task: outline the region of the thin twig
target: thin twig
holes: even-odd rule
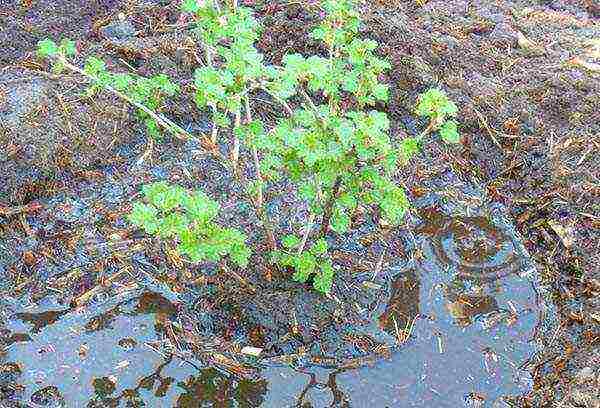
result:
[[[274,235],[272,223],[264,207],[263,184],[264,180],[260,169],[260,165],[257,148],[253,145],[251,148],[255,169],[256,178],[260,184],[257,193],[257,201],[256,205],[259,216],[262,219],[270,249],[273,250],[277,250],[277,244]],[[245,96],[245,101],[246,119],[249,124],[252,120],[252,116],[250,108],[249,97]]]
[[[297,256],[301,255],[306,245],[309,236],[313,226],[316,215],[312,212],[309,216],[305,231],[303,235],[302,241],[297,251]]]

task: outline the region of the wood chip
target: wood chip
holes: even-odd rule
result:
[[[251,346],[246,346],[241,349],[241,353],[255,357],[257,357],[261,354],[263,349]]]

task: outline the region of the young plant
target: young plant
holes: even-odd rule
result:
[[[146,107],[154,112],[160,113],[162,111],[166,97],[171,97],[179,92],[179,86],[172,83],[168,77],[164,74],[159,74],[149,78],[126,73],[113,73],[106,70],[104,61],[95,57],[89,57],[85,63],[84,70],[94,81],[90,88],[88,88],[88,95],[92,95],[101,90],[109,86],[126,95],[133,101]],[[160,129],[156,120],[144,110],[138,108],[136,111],[137,116],[145,125],[149,135],[157,139],[161,137]]]
[[[187,0],[182,3],[182,10],[193,14],[199,39],[205,51],[206,65],[195,70],[194,81],[196,89],[195,102],[200,109],[211,108],[213,123],[212,142],[217,143],[218,129],[232,127],[233,141],[231,152],[231,159],[234,170],[239,177],[238,163],[242,138],[251,138],[250,129],[257,126],[262,127],[262,122],[253,120],[250,105],[250,92],[260,86],[264,79],[267,68],[263,62],[263,55],[259,53],[254,44],[259,37],[259,26],[250,9],[238,6],[236,0],[228,4],[214,0],[199,1]],[[264,226],[269,247],[273,250],[277,248],[272,225],[264,207],[263,188],[263,177],[260,169],[257,149],[249,145],[254,164],[256,178],[248,187],[258,214]],[[242,116],[243,109],[245,113],[245,125]],[[233,115],[233,127],[231,121]]]
[[[237,5],[237,1],[232,1],[232,4],[222,4],[217,0],[198,1],[194,0],[185,0],[182,5],[183,11],[192,13],[195,17],[196,31],[205,51],[206,65],[195,70],[194,75],[194,83],[196,87],[196,104],[201,109],[209,107],[212,113],[213,123],[212,142],[216,143],[218,128],[227,128],[231,126],[230,114],[234,117],[234,129],[241,127],[241,113],[245,98],[255,82],[262,76],[264,71],[263,56],[257,50],[253,43],[259,38],[258,24],[252,14],[251,10]],[[234,135],[231,157],[235,170],[239,159],[240,143],[238,137]]]
[[[145,202],[135,202],[131,214],[127,217],[133,224],[144,229],[146,233],[157,236],[162,239],[174,239],[178,244],[178,251],[189,258],[193,262],[208,261],[220,263],[225,256],[242,269],[248,265],[248,260],[251,252],[245,244],[246,236],[237,229],[223,227],[217,224],[215,220],[219,213],[219,204],[210,199],[203,191],[191,193],[179,186],[174,186],[164,182],[158,182],[143,186],[142,191],[145,197]]]
[[[293,279],[298,282],[305,283],[313,276],[313,287],[318,291],[322,293],[329,293],[333,283],[334,271],[331,259],[328,255],[328,244],[324,238],[320,238],[313,243],[309,248],[304,249],[306,242],[294,235],[288,235],[283,238],[282,243],[283,249],[272,253],[273,261],[282,266],[294,268]]]
[[[376,204],[391,223],[399,223],[409,205],[403,189],[394,183],[393,176],[397,168],[399,152],[388,137],[389,121],[385,113],[367,108],[388,99],[388,87],[379,82],[380,75],[390,67],[389,63],[373,54],[377,44],[373,41],[356,38],[360,22],[352,0],[336,1],[330,0],[323,3],[327,16],[323,23],[313,31],[312,36],[323,41],[329,50],[328,57],[313,56],[307,58],[298,54],[286,55],[281,68],[269,67],[270,81],[266,88],[282,102],[298,94],[305,103],[288,117],[282,119],[268,133],[257,128],[248,143],[262,153],[261,170],[264,177],[274,180],[284,177],[289,178],[296,186],[300,197],[308,203],[309,215],[304,233],[288,236],[283,244],[285,249],[274,253],[274,259],[281,265],[294,267],[294,280],[305,282],[312,274],[314,288],[324,293],[330,292],[333,273],[324,238],[330,228],[338,233],[345,233],[351,226],[351,215],[358,206]],[[320,218],[320,227],[313,245],[309,243],[313,222]],[[325,98],[325,103],[314,102],[319,95]]]
[[[38,42],[38,56],[51,59],[53,72],[60,73],[66,69],[82,74],[90,80],[92,84],[87,91],[87,95],[91,96],[100,90],[107,89],[137,107],[137,115],[144,123],[149,135],[155,138],[161,138],[160,126],[178,136],[192,136],[159,113],[163,108],[166,97],[173,96],[180,91],[178,85],[172,83],[166,75],[160,74],[150,78],[124,73],[114,73],[107,71],[104,61],[94,56],[88,58],[83,69],[76,66],[68,60],[76,53],[75,42],[64,38],[59,45],[49,39]]]
[[[439,131],[440,136],[446,143],[460,143],[460,136],[457,129],[457,122],[448,117],[456,117],[458,109],[455,103],[449,100],[445,93],[441,90],[436,88],[432,88],[419,96],[418,102],[415,110],[418,115],[426,117],[431,121],[427,131]]]

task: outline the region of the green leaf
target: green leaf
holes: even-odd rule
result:
[[[133,204],[132,212],[128,216],[129,221],[133,224],[144,229],[146,233],[151,234],[155,233],[158,229],[159,224],[157,216],[158,216],[158,210],[154,206],[141,203],[138,202]]]
[[[313,30],[310,35],[312,38],[321,40],[325,38],[326,34],[326,33],[325,29],[321,28],[317,28]]]
[[[325,294],[329,294],[332,286],[334,274],[335,272],[333,268],[330,260],[328,260],[320,265],[320,272],[315,277],[313,281],[313,287],[318,291]]]
[[[314,256],[322,255],[326,253],[328,249],[328,245],[326,240],[324,238],[320,238],[311,246],[310,251]]]
[[[285,236],[282,240],[282,244],[284,248],[288,249],[292,249],[296,247],[301,243],[301,239],[295,235],[291,234]]]
[[[377,84],[373,86],[372,92],[375,98],[381,101],[386,102],[388,102],[387,101],[389,97],[389,93],[388,95],[389,90],[388,86],[383,84]]]
[[[336,208],[333,215],[331,219],[331,229],[336,232],[341,234],[346,232],[348,230],[351,221],[349,216],[343,211]]]
[[[122,91],[126,90],[133,81],[134,80],[132,76],[127,74],[114,74],[113,77],[113,87],[118,90]]]
[[[71,40],[65,38],[65,39],[61,40],[59,51],[62,54],[66,56],[72,56],[76,54],[76,51],[75,42]]]
[[[357,200],[356,196],[348,192],[344,192],[338,197],[337,202],[341,207],[351,210],[355,209],[357,205]]]
[[[299,194],[302,199],[307,201],[310,202],[314,200],[316,196],[317,191],[315,186],[314,183],[310,182],[304,182],[299,185],[298,190]]]
[[[144,122],[149,135],[150,136],[155,139],[160,139],[161,136],[160,129],[155,119],[149,117],[144,120]]]
[[[451,121],[447,121],[443,124],[439,130],[440,135],[443,140],[447,143],[460,143],[460,136],[457,129],[457,123],[452,120]]]
[[[241,268],[247,267],[251,253],[250,249],[245,246],[239,245],[235,245],[230,254],[231,259]]]
[[[208,197],[204,192],[200,191],[193,194],[188,194],[183,201],[183,206],[191,217],[202,225],[207,224],[215,218],[219,210],[219,205]]]
[[[199,262],[205,259],[204,253],[201,250],[197,235],[191,229],[186,229],[179,235],[180,243],[178,247],[179,252],[184,255],[188,256],[192,262]]]
[[[181,214],[173,213],[166,216],[160,223],[158,227],[158,233],[161,238],[168,238],[179,235],[188,228],[188,224],[184,217]]]
[[[419,140],[416,138],[410,137],[402,140],[400,144],[400,150],[405,160],[408,160],[413,157],[414,154],[418,152],[420,148],[419,144]]]
[[[213,114],[212,118],[214,123],[219,127],[224,128],[228,128],[231,124],[231,122],[229,118],[223,113],[217,111]]]
[[[53,41],[49,39],[45,39],[38,42],[38,49],[37,51],[39,56],[44,58],[56,55],[59,51],[57,44]]]
[[[298,282],[305,283],[314,271],[316,266],[316,260],[314,256],[308,252],[303,252],[300,256],[296,257],[295,268],[295,272],[293,275],[293,279]]]
[[[105,71],[105,62],[100,59],[96,57],[92,56],[88,58],[87,58],[86,62],[84,66],[84,72],[92,76],[97,76],[99,72]]]
[[[155,206],[161,210],[166,212],[174,209],[184,202],[186,194],[185,190],[179,186],[171,186],[163,181],[161,182],[157,182],[143,187],[142,191],[143,191],[149,201]]]
[[[181,10],[184,12],[194,13],[199,12],[200,8],[196,0],[184,0],[181,5]]]

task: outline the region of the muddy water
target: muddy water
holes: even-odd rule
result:
[[[314,358],[276,364],[273,359],[256,361],[257,375],[239,378],[202,361],[184,346],[175,350],[172,345],[177,343],[171,323],[177,320],[178,308],[167,295],[144,289],[127,291],[79,309],[67,306],[51,296],[35,304],[27,304],[11,299],[4,299],[4,329],[0,336],[5,353],[0,355],[0,406],[55,407],[205,407],[424,407],[497,406],[503,395],[521,393],[531,387],[529,374],[519,366],[536,351],[535,332],[543,324],[543,305],[538,301],[535,270],[502,208],[467,193],[463,187],[461,194],[443,189],[416,199],[416,210],[408,228],[396,234],[394,245],[403,246],[406,256],[387,260],[380,273],[369,277],[372,305],[366,324],[356,328],[354,336],[369,335],[385,347],[373,363],[357,369],[339,369]]]
[[[232,406],[249,407],[261,405],[266,389],[266,381],[236,380],[215,369],[206,368],[171,357],[162,345],[169,334],[163,324],[176,314],[175,306],[167,299],[154,292],[129,293],[127,300],[115,300],[94,306],[94,315],[83,310],[67,309],[49,299],[42,305],[14,314],[6,328],[8,353],[0,362],[0,403],[19,402],[29,407],[151,407],[174,406],[185,408],[204,406]]]
[[[541,321],[543,305],[538,304],[533,278],[535,270],[501,210],[492,208],[486,215],[456,214],[457,206],[445,206],[440,198],[428,196],[421,199],[412,239],[406,240],[412,248],[412,258],[403,260],[388,272],[393,276],[389,283],[386,299],[373,315],[375,323],[389,336],[383,341],[397,340],[397,347],[389,360],[380,361],[373,366],[349,371],[340,371],[320,369],[280,370],[267,374],[271,387],[279,391],[267,395],[266,406],[292,406],[299,400],[315,407],[338,406],[367,407],[466,407],[504,406],[504,395],[524,393],[531,388],[530,374],[519,367],[536,350],[535,333]]]

